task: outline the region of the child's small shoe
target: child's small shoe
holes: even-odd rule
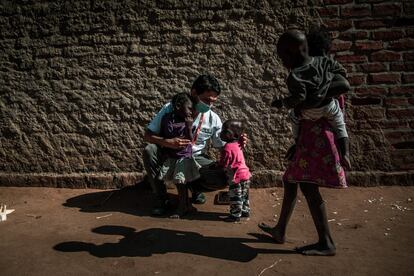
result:
[[[225,218],[224,219],[225,222],[239,223],[240,221],[240,217],[235,217],[231,215],[230,215]]]
[[[250,216],[250,212],[242,212],[241,217],[245,218],[249,218]]]

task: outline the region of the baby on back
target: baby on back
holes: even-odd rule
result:
[[[290,112],[289,116],[293,124],[293,134],[296,141],[299,136],[300,126],[300,120],[311,120],[315,121],[323,117],[327,119],[335,132],[337,142],[341,152],[341,163],[348,169],[350,168],[349,149],[349,141],[343,114],[338,102],[334,97],[349,90],[349,84],[346,78],[346,71],[342,65],[328,56],[309,56],[307,39],[304,33],[296,29],[292,29],[284,33],[280,38],[277,45],[277,52],[285,67],[290,70],[287,80],[287,85],[289,92],[289,96],[282,99],[278,99],[272,102],[272,106],[279,108],[284,107],[294,109]]]

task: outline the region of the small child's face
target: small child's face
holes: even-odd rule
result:
[[[176,111],[176,114],[183,119],[191,119],[193,114],[193,104],[191,101],[187,101],[180,105]]]
[[[291,69],[297,66],[302,63],[307,54],[307,49],[306,44],[290,43],[291,44],[287,44],[285,50],[281,52],[279,56],[282,61],[283,64],[286,68]]]
[[[222,128],[222,130],[220,134],[220,139],[225,142],[232,142],[238,140],[238,136],[236,132],[231,124],[224,124]]]
[[[301,59],[300,47],[301,46],[296,43],[290,43],[285,45],[285,47],[286,47],[284,51],[280,53],[280,60],[281,58],[283,64],[286,68],[290,69],[294,67],[297,60]]]

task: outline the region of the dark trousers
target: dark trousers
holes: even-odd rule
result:
[[[201,177],[197,180],[187,184],[192,192],[210,191],[222,189],[227,186],[225,173],[223,169],[213,165],[215,162],[204,155],[200,155],[193,158],[202,166],[199,171]],[[166,201],[167,197],[166,186],[164,182],[158,179],[158,174],[162,165],[165,160],[162,156],[160,147],[154,144],[148,144],[144,150],[143,159],[144,167],[147,173],[148,179],[152,188],[152,189],[158,200]]]

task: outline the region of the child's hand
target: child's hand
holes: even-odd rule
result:
[[[185,117],[185,121],[186,125],[192,125],[193,123],[193,118],[191,117]]]
[[[281,108],[283,107],[283,103],[282,99],[275,99],[271,104],[271,106],[277,108]]]
[[[249,139],[248,140],[248,135],[246,133],[242,133],[240,136],[239,141],[239,143],[242,149],[246,147]]]
[[[186,139],[183,137],[175,137],[177,138],[166,139],[162,140],[164,141],[163,146],[166,147],[174,149],[178,149],[185,148],[189,143],[190,145],[191,141],[192,140]]]

